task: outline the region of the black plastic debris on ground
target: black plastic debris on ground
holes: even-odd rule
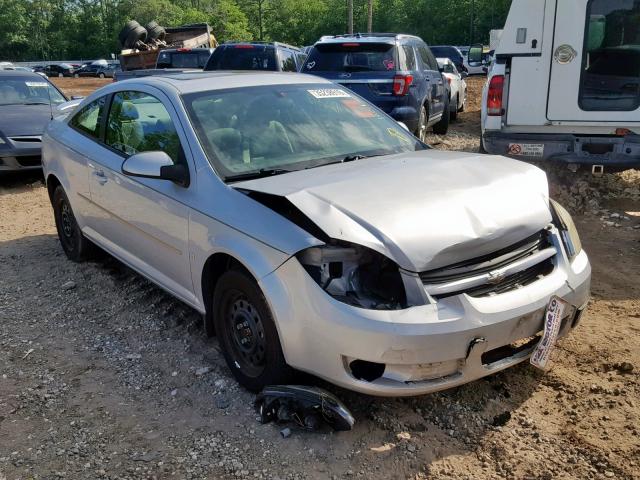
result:
[[[280,423],[294,423],[301,428],[312,431],[318,430],[324,425],[328,425],[337,431],[344,431],[351,430],[355,422],[351,413],[339,399],[330,393],[320,388],[314,387],[290,385],[266,386],[256,398],[255,405],[259,412],[262,424],[274,421]],[[289,431],[282,437],[287,438],[291,432]]]

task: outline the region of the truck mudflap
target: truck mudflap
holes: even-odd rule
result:
[[[528,134],[486,131],[483,136],[483,146],[488,153],[507,156],[516,159],[532,162],[555,162],[587,166],[592,167],[592,171],[613,170],[620,170],[640,168],[640,135],[630,134],[623,136],[603,135],[595,136],[568,134]]]

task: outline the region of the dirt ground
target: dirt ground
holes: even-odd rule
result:
[[[41,178],[35,175],[0,178],[0,480],[41,478],[98,479],[266,478],[275,479],[380,478],[407,479],[531,479],[640,478],[640,172],[594,177],[577,175],[570,178],[554,172],[553,194],[570,203],[593,267],[592,301],[579,328],[557,348],[551,370],[545,373],[524,365],[450,391],[408,399],[378,399],[330,387],[352,410],[357,422],[353,431],[343,433],[295,431],[289,439],[281,438],[278,425],[259,425],[252,404],[254,397],[237,386],[227,370],[215,339],[205,339],[199,315],[106,254],[90,263],[74,264],[66,259],[57,241],[50,205]],[[439,148],[474,150],[478,147],[480,78],[470,80],[470,103],[449,136],[430,139]],[[83,94],[108,81],[63,79],[58,82],[69,93]]]

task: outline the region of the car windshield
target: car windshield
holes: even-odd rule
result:
[[[157,68],[204,68],[210,56],[209,51],[191,51],[179,52],[176,51],[172,52],[161,52],[158,57],[157,64]]]
[[[44,79],[36,78],[21,78],[17,77],[9,78],[0,78],[0,106],[5,105],[23,105],[44,104],[48,105],[50,101],[54,104],[61,104],[67,100],[49,82]]]
[[[304,69],[309,72],[320,71],[347,71],[351,72],[364,71],[392,71],[398,69],[394,45],[389,43],[355,42],[347,42],[343,43],[333,43],[319,44],[314,47],[306,61]]]
[[[370,104],[341,87],[331,84],[297,84],[289,85],[251,87],[201,92],[185,95],[184,101],[195,130],[210,161],[220,176],[227,182],[256,175],[281,173],[367,157],[416,151],[427,148],[395,121]]]
[[[274,46],[268,46],[245,44],[219,46],[214,52],[205,70],[255,70],[276,71],[277,69],[275,50]]]

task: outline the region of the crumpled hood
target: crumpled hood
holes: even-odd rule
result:
[[[548,185],[544,171],[525,163],[496,156],[429,150],[332,165],[233,184],[234,188],[284,196],[330,237],[367,246],[393,259],[405,270],[419,272],[441,267],[494,252],[517,242],[546,227],[552,221],[548,203]]]
[[[52,111],[49,105],[4,105],[0,107],[0,133],[8,137],[15,136],[42,135],[47,125],[51,119]]]

